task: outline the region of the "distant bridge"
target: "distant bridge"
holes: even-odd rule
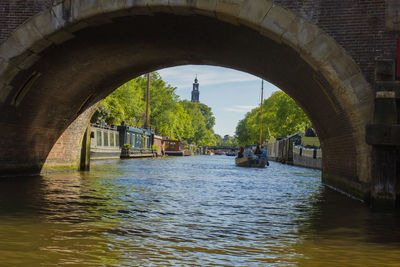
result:
[[[228,151],[232,150],[232,149],[236,150],[239,148],[236,146],[212,146],[210,147],[206,147],[209,149]]]

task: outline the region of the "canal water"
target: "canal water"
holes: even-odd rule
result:
[[[235,167],[233,157],[221,156],[195,156],[158,159],[116,160],[92,162],[92,171],[83,173],[70,173],[46,175],[41,177],[7,178],[0,179],[0,266],[163,266],[167,265],[270,266],[400,266],[400,215],[392,211],[372,211],[359,202],[337,193],[322,185],[319,171],[274,163],[264,169],[251,169]]]

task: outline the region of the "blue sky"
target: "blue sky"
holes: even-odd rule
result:
[[[199,81],[200,102],[205,104],[211,107],[216,119],[216,124],[214,127],[215,132],[223,136],[227,134],[234,135],[236,126],[239,120],[244,118],[245,114],[253,108],[260,105],[260,97],[261,79],[253,75],[231,69],[213,66],[195,65],[185,65],[176,67],[163,69],[158,71],[164,81],[177,88],[176,92],[182,99],[191,100],[192,86],[196,73]],[[280,89],[271,84],[264,81],[264,99],[269,97],[271,94]]]

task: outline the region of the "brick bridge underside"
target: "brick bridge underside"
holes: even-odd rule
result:
[[[395,58],[395,41],[399,34],[385,29],[385,1],[341,1],[337,0],[269,1],[243,0],[181,0],[51,1],[46,0],[14,1],[0,2],[0,174],[38,173],[42,170],[65,166],[76,168],[79,158],[83,132],[95,104],[125,82],[144,73],[167,67],[188,64],[204,64],[228,67],[253,74],[272,82],[291,96],[307,113],[318,133],[323,150],[323,182],[365,200],[382,195],[396,199],[397,191],[386,192],[384,187],[379,193],[374,183],[375,169],[375,149],[365,142],[365,126],[373,121],[374,103],[373,89],[374,57]]]

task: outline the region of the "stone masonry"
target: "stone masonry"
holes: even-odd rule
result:
[[[374,83],[374,62],[375,58],[380,58],[384,59],[396,57],[396,39],[400,37],[400,32],[386,29],[385,11],[390,2],[396,2],[396,0],[345,0],[275,0],[274,2],[290,10],[299,15],[304,16],[317,25],[337,41],[352,57],[358,65],[370,83]],[[0,43],[10,36],[11,32],[26,20],[37,13],[48,8],[53,4],[57,4],[63,0],[4,0],[0,2]]]

